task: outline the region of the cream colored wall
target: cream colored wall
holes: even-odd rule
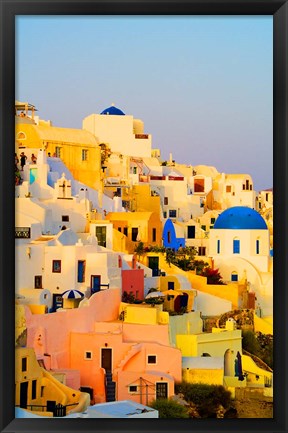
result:
[[[84,129],[92,133],[96,136],[100,143],[108,144],[112,152],[118,152],[125,155],[144,157],[151,157],[151,136],[147,139],[136,139],[133,132],[133,116],[129,115],[110,115],[92,114],[83,120],[83,129]]]
[[[96,245],[86,245],[78,246],[73,245],[71,246],[47,246],[45,249],[45,259],[43,279],[43,283],[51,292],[60,294],[66,290],[75,289],[83,291],[83,287],[90,287],[91,279],[91,275],[101,275],[101,284],[109,284],[114,287],[116,286],[121,288],[121,270],[118,265],[118,255],[107,252],[99,252]],[[85,279],[82,283],[77,281],[77,267],[78,260],[86,260]],[[61,260],[61,273],[52,273],[52,260]]]
[[[238,257],[244,258],[251,262],[257,267],[259,271],[268,272],[269,258],[269,230],[234,230],[230,229],[228,230],[214,229],[210,231],[209,254],[216,257],[223,257],[228,256],[237,258]],[[240,239],[240,254],[234,254],[233,252],[233,239]],[[260,242],[260,249],[259,254],[256,254],[256,242],[257,238]],[[217,253],[217,240],[220,239],[220,254]]]
[[[26,288],[27,289],[33,289],[35,286],[35,276],[37,275],[41,276],[43,274],[44,262],[44,245],[35,245],[26,243],[28,244],[17,245],[15,248],[15,289],[16,293],[19,293],[20,289]],[[30,255],[29,257],[28,252]]]
[[[187,222],[191,217],[192,214],[194,218],[203,214],[204,208],[200,208],[200,195],[188,194],[187,189],[187,180],[185,177],[183,181],[178,181],[168,180],[168,175],[165,180],[150,180],[151,189],[157,191],[161,196],[161,202],[163,211],[167,211],[167,217],[169,217],[169,210],[177,210],[177,217],[181,217]],[[164,205],[164,197],[168,197],[168,205]]]
[[[232,175],[222,173],[222,174],[216,177],[213,182],[213,196],[214,200],[213,207],[215,209],[226,209],[233,206],[248,206],[254,209],[256,201],[256,193],[253,189],[253,181],[250,175],[246,174],[242,174]],[[249,185],[252,185],[252,190],[244,190],[242,185],[246,183],[246,180],[249,180]],[[231,193],[226,191],[226,186],[231,184]]]
[[[96,227],[99,226],[105,226],[106,228],[106,248],[108,249],[112,249],[113,247],[113,225],[105,220],[99,220],[95,221],[89,223],[89,231],[91,235],[96,236]]]

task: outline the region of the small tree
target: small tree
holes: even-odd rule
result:
[[[205,266],[200,274],[200,275],[206,277],[207,279],[207,284],[215,284],[222,285],[225,283],[222,281],[222,277],[219,271],[219,269],[213,269],[209,266]]]
[[[141,240],[135,247],[134,251],[137,255],[138,259],[138,261],[140,261],[140,257],[144,255],[145,250],[144,248],[144,244]]]
[[[174,418],[189,418],[189,413],[187,408],[181,405],[175,401],[168,399],[158,399],[151,402],[149,406],[153,408],[159,412],[159,418],[173,419]]]
[[[171,263],[174,264],[175,264],[175,252],[171,249],[166,249],[166,254],[165,259],[167,263],[169,266],[170,267],[171,267]]]

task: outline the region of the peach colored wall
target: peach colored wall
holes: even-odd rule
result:
[[[132,292],[136,299],[144,300],[144,270],[142,269],[131,269],[129,270],[122,270],[122,293],[127,292],[128,294]],[[138,291],[138,296],[136,296],[137,294]]]
[[[89,306],[85,307],[72,309],[65,311],[41,315],[43,314],[32,315],[27,306],[26,312],[27,334],[27,347],[35,347],[35,335],[38,328],[44,328],[46,335],[44,352],[51,354],[51,368],[65,368],[70,367],[69,353],[70,351],[70,332],[90,332],[93,330],[95,321],[110,321],[118,319],[119,311],[119,306],[121,299],[121,289],[110,289],[102,292],[98,292],[89,299]]]
[[[168,398],[174,395],[174,380],[171,376],[158,373],[150,374],[146,372],[139,373],[131,371],[125,371],[118,375],[117,390],[117,400],[129,400],[146,405],[150,402],[156,398],[156,382],[166,382],[168,385]],[[138,388],[136,393],[129,392],[129,385],[136,385]],[[142,382],[143,388],[140,387],[140,375],[144,379]],[[145,381],[150,382],[147,389],[145,385]],[[142,388],[142,399],[140,391]]]
[[[122,340],[122,334],[104,333],[91,333],[87,334],[77,333],[71,333],[71,368],[79,368],[81,377],[81,386],[88,386],[93,388],[95,402],[105,401],[105,397],[104,378],[102,374],[101,361],[101,348],[112,348],[112,364],[113,378],[117,383],[117,398],[121,400],[129,397],[127,386],[131,382],[123,380],[124,372],[133,372],[133,377],[138,378],[144,374],[146,376],[153,371],[149,380],[159,380],[164,375],[170,376],[170,381],[181,380],[181,351],[171,347],[153,343],[143,343],[137,344],[130,342],[128,343]],[[157,363],[152,365],[147,363],[147,355],[157,355]],[[91,359],[85,359],[85,354],[87,351],[91,352]]]
[[[71,349],[70,364],[71,368],[75,369],[76,368],[80,371],[81,381],[81,386],[88,386],[93,388],[94,392],[94,398],[95,402],[105,402],[104,372],[101,366],[101,348],[106,348],[105,344],[107,344],[107,348],[112,348],[112,370],[117,367],[121,360],[126,354],[132,346],[132,343],[122,343],[122,334],[94,333],[71,333],[70,344]],[[91,352],[93,358],[89,359],[85,359],[85,354],[87,351]]]
[[[180,350],[169,346],[166,346],[153,343],[143,343],[143,349],[134,356],[130,358],[123,366],[123,371],[146,372],[152,371],[159,372],[173,376],[174,379],[180,381],[182,377],[181,369],[182,361],[182,355]],[[157,359],[156,364],[148,364],[147,359],[148,355],[156,355]]]
[[[169,346],[169,330],[168,325],[151,325],[133,324],[123,323],[123,341],[135,341],[135,336],[137,336],[137,341],[146,342],[152,341],[161,344]]]

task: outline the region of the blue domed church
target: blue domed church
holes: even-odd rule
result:
[[[259,213],[250,207],[240,206],[236,206],[227,209],[221,213],[215,222],[214,227],[210,232],[209,247],[209,255],[213,257],[215,267],[219,268],[225,281],[236,282],[242,280],[246,280],[253,291],[259,295],[262,305],[267,305],[267,309],[272,310],[273,288],[273,260],[270,253],[269,231],[266,222]]]

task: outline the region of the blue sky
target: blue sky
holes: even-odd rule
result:
[[[145,133],[152,133],[152,146],[161,150],[162,159],[168,159],[170,151],[177,162],[195,165],[203,164],[215,166],[219,172],[251,174],[256,190],[272,187],[273,175],[273,20],[271,16],[238,16],[232,17],[170,16],[18,16],[16,20],[16,99],[33,103],[39,111],[40,117],[52,121],[54,126],[81,128],[83,118],[92,113],[99,113],[113,103],[124,112],[144,121]]]

